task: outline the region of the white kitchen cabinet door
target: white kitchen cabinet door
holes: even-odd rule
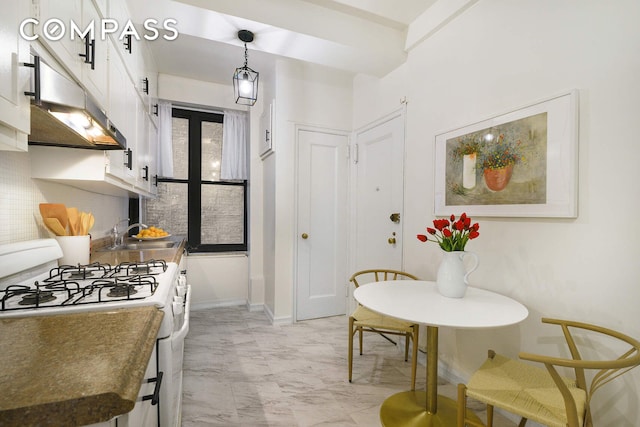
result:
[[[144,126],[145,137],[144,147],[140,149],[141,153],[140,157],[141,178],[140,185],[140,189],[148,193],[153,196],[157,196],[157,191],[158,139],[158,133],[156,125],[151,121],[147,115],[143,113],[146,122]]]
[[[114,46],[116,47],[115,51],[122,59],[126,69],[132,80],[137,79],[141,72],[142,51],[141,42],[134,37],[119,39],[131,16],[125,0],[109,0],[109,17],[117,21],[119,28],[117,32],[110,35]]]
[[[20,37],[17,31],[0,31],[0,149],[27,151],[27,135],[30,130],[30,98],[23,93],[29,90],[29,80],[33,69],[23,66],[22,63],[31,62],[29,52],[29,45],[24,39]],[[0,16],[0,29],[18,28],[20,22],[29,14],[29,6],[27,2],[18,1],[6,3]]]
[[[61,63],[64,68],[76,79],[80,81],[82,77],[83,58],[78,55],[85,52],[83,39],[76,37],[72,40],[70,36],[70,23],[74,22],[80,26],[82,22],[82,0],[39,0],[34,3],[34,14],[40,25],[35,25],[35,33],[39,36],[38,40],[46,46]],[[53,20],[49,24],[45,25],[49,20]]]
[[[39,25],[35,26],[39,39],[54,55],[61,64],[77,81],[81,83],[102,109],[107,109],[107,43],[101,36],[101,14],[91,0],[39,0]],[[71,25],[75,24],[82,31],[88,28],[93,21],[93,38],[87,41],[72,32]],[[59,32],[52,34],[57,27]]]
[[[159,136],[157,127],[154,122],[150,122],[149,127],[149,142],[150,164],[149,177],[150,175],[150,192],[153,196],[157,196],[158,192],[158,177],[159,155]]]
[[[126,139],[127,149],[110,151],[107,173],[135,185],[135,175],[133,171],[133,160],[130,168],[124,163],[129,163],[129,150],[133,153],[136,149],[137,132],[136,127],[136,97],[135,90],[121,59],[116,53],[110,53],[108,77],[109,81],[108,90],[109,105],[108,109],[110,120],[120,131]],[[114,51],[119,48],[110,42],[109,49]]]
[[[90,50],[90,63],[83,63],[81,68],[82,72],[82,82],[87,90],[102,109],[106,110],[108,103],[108,44],[107,39],[103,39],[100,34],[100,24],[101,18],[100,14],[91,1],[85,0],[83,4],[82,14],[83,18],[83,28],[87,26],[93,20],[96,32],[93,40],[94,46]]]
[[[127,427],[154,427],[158,426],[158,410],[156,405],[152,405],[150,399],[146,400],[141,400],[145,396],[153,396],[156,385],[155,381],[148,382],[158,377],[156,357],[156,351],[155,347],[149,361],[134,409],[128,413],[118,417],[118,427],[122,426]]]
[[[136,127],[137,129],[137,159],[138,173],[136,179],[136,186],[147,193],[150,189],[151,180],[150,175],[151,160],[149,148],[148,132],[149,128],[149,119],[144,109],[141,105],[142,101],[139,101],[137,111],[136,109],[137,117]]]
[[[154,104],[157,105],[158,99],[158,72],[157,74],[155,63],[151,55],[151,52],[146,41],[140,42],[144,47],[142,52],[143,74],[141,79],[142,85],[139,92],[145,104],[145,108],[150,116],[152,121],[157,125],[157,115],[153,114],[157,111],[157,106],[154,110]]]

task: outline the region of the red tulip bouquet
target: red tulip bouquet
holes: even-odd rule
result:
[[[427,227],[427,231],[428,235],[420,234],[417,235],[418,240],[425,242],[430,241],[438,243],[443,250],[447,252],[459,251],[463,251],[468,240],[474,239],[479,236],[479,223],[471,224],[471,219],[464,212],[457,221],[455,215],[451,215],[450,219],[437,219],[433,220],[434,228]]]

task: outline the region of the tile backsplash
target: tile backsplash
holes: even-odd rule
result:
[[[39,180],[31,178],[31,164],[28,153],[0,151],[0,221],[3,225],[0,229],[0,244],[4,244],[33,239],[53,237],[51,233],[43,226],[39,211],[39,204],[44,202],[57,203],[63,203],[69,206],[74,206],[83,211],[90,211],[95,215],[96,221],[91,235],[98,238],[106,235],[116,221],[121,218],[126,218],[128,213],[128,199],[93,193],[70,186],[48,181]]]

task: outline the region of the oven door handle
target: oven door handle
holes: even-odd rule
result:
[[[184,322],[182,326],[179,331],[175,332],[171,335],[171,343],[179,343],[183,341],[187,334],[189,330],[190,304],[191,306],[191,286],[187,284],[187,290],[185,294]]]
[[[162,382],[163,375],[163,371],[159,371],[156,378],[152,378],[147,381],[148,383],[155,382],[154,391],[152,395],[146,395],[142,397],[142,401],[151,400],[151,405],[156,405],[159,401],[159,395]]]

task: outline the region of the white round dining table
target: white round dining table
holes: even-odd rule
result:
[[[437,395],[438,330],[440,326],[465,329],[502,327],[519,323],[529,315],[525,306],[509,297],[490,291],[469,286],[464,298],[453,298],[441,296],[434,281],[393,280],[376,282],[359,286],[354,292],[354,297],[358,303],[381,314],[407,321],[427,325],[427,384],[426,391],[407,391],[395,394],[386,399],[380,410],[380,418],[383,426],[456,426],[457,402],[451,399]]]

